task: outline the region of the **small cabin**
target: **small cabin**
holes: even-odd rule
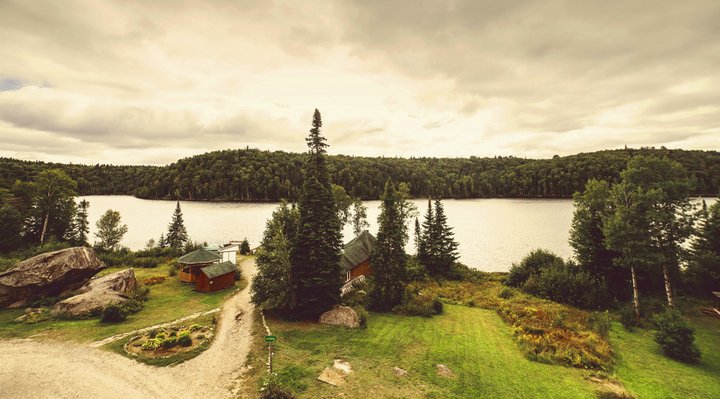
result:
[[[180,281],[191,283],[195,282],[202,268],[220,262],[222,258],[222,256],[216,253],[203,249],[198,249],[179,258],[178,262],[179,264],[179,275]]]
[[[201,268],[195,283],[196,287],[195,289],[200,292],[212,292],[217,291],[234,286],[235,282],[235,273],[237,270],[235,264],[229,261],[223,261],[225,262],[215,263]]]
[[[341,266],[344,273],[344,281],[347,282],[362,275],[367,276],[373,275],[370,266],[370,257],[376,246],[377,241],[375,237],[370,234],[366,229],[362,233],[346,244],[345,244],[341,258]]]
[[[223,262],[229,261],[235,265],[237,265],[237,257],[240,251],[240,246],[237,244],[231,244],[219,249],[219,252],[222,257]]]

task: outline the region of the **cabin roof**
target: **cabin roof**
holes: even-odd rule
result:
[[[234,273],[237,269],[233,263],[229,261],[224,261],[226,262],[217,263],[207,266],[200,268],[201,272],[207,276],[210,279],[230,273]]]
[[[365,229],[363,232],[345,245],[343,249],[343,253],[341,257],[341,265],[344,271],[349,271],[369,258],[376,245],[377,239]]]
[[[239,252],[239,245],[237,244],[230,244],[232,245],[228,245],[219,249],[219,252]]]
[[[180,257],[178,261],[185,264],[192,264],[213,262],[222,259],[222,256],[216,253],[201,248],[197,250]]]

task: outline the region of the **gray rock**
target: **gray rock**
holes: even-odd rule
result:
[[[405,376],[407,373],[407,371],[401,368],[397,367],[393,367],[393,371],[396,376]]]
[[[323,324],[338,325],[345,326],[351,328],[360,328],[360,317],[351,307],[337,305],[330,310],[324,313],[320,317],[319,322]]]
[[[318,378],[319,381],[335,386],[339,386],[345,383],[345,377],[344,373],[336,369],[327,367],[323,371]]]
[[[445,377],[449,377],[453,376],[453,373],[451,369],[447,366],[443,364],[437,364],[436,367],[437,375]]]
[[[0,307],[18,307],[41,296],[57,296],[63,292],[75,289],[81,286],[97,273],[105,267],[92,249],[85,247],[75,247],[57,251],[41,254],[18,263],[12,268],[0,274]]]
[[[59,302],[54,305],[50,314],[55,317],[76,317],[99,313],[105,307],[111,304],[119,304],[127,301],[137,288],[137,283],[133,269],[126,269],[102,277],[90,280],[88,283],[79,289],[79,294]]]

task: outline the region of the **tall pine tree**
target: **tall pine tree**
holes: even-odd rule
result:
[[[341,247],[341,226],[332,194],[329,175],[326,166],[326,139],[319,133],[322,123],[319,111],[315,109],[310,134],[306,140],[309,147],[308,169],[298,206],[300,215],[298,233],[291,252],[291,273],[294,292],[294,311],[296,317],[305,317],[316,316],[340,302],[340,289],[342,285],[339,258]]]
[[[447,223],[447,218],[444,212],[444,208],[440,199],[436,199],[434,205],[434,211],[431,200],[428,200],[428,208],[422,226],[422,230],[420,234],[420,244],[418,247],[418,259],[432,277],[449,277],[452,268],[459,256],[457,249],[458,245],[454,238],[454,234],[451,227]]]
[[[374,278],[374,287],[371,298],[373,308],[383,311],[391,309],[402,301],[406,276],[406,270],[405,237],[403,232],[405,220],[401,215],[398,193],[390,179],[386,183],[381,205],[381,213],[378,218],[379,228],[377,238],[377,244],[371,257],[371,266]]]
[[[73,222],[71,237],[69,237],[69,241],[76,245],[83,246],[88,245],[89,224],[88,219],[88,214],[89,202],[84,199],[79,202]]]
[[[177,201],[176,208],[173,215],[172,220],[168,227],[168,232],[165,238],[165,243],[170,247],[176,249],[182,248],[184,246],[189,242],[187,231],[184,225],[183,217],[179,201]]]

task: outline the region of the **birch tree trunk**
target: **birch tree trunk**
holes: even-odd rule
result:
[[[46,233],[49,217],[49,213],[48,211],[45,215],[42,230],[41,229],[40,243],[43,244],[44,242],[44,240]]]
[[[668,304],[670,307],[674,308],[674,300],[673,295],[669,273],[667,266],[668,265],[663,265],[663,272],[665,288]]]
[[[640,319],[640,311],[639,292],[637,282],[637,278],[635,268],[634,266],[631,266],[631,271],[633,291],[633,300],[635,315],[636,319]]]

